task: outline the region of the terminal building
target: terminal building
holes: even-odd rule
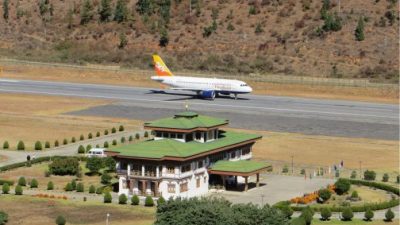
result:
[[[117,171],[119,178],[119,194],[133,195],[133,194],[145,196],[149,195],[157,197],[161,195],[165,198],[176,197],[189,198],[206,194],[209,189],[210,182],[218,182],[224,187],[229,183],[242,184],[244,192],[248,190],[248,177],[256,175],[256,186],[259,186],[259,174],[263,171],[272,169],[267,163],[251,161],[252,155],[252,147],[256,141],[263,138],[259,135],[227,131],[221,129],[228,124],[228,120],[201,115],[194,112],[185,111],[171,117],[144,123],[144,129],[152,131],[154,138],[137,143],[123,145],[107,150],[106,154],[114,158],[117,162]]]

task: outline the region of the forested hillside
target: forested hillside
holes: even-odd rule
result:
[[[127,67],[148,68],[151,63],[151,54],[157,52],[164,58],[173,70],[198,70],[222,73],[270,73],[327,77],[369,78],[373,80],[392,82],[398,80],[399,54],[399,33],[398,0],[392,0],[148,0],[1,0],[0,14],[0,55],[8,57],[33,60],[75,63],[95,63],[116,64]]]

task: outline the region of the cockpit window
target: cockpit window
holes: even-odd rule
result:
[[[248,86],[245,82],[244,84],[240,84],[240,86],[244,87],[242,86]]]

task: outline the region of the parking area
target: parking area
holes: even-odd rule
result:
[[[306,179],[304,177],[292,176],[279,175],[267,174],[263,174],[260,181],[262,185],[258,188],[250,188],[247,192],[231,191],[220,191],[210,192],[209,196],[220,196],[225,198],[233,203],[242,203],[265,204],[267,203],[271,205],[277,202],[290,199],[294,197],[301,196],[305,193],[313,192],[317,190],[335,182],[331,179],[320,178]]]

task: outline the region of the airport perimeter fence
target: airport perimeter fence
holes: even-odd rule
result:
[[[355,79],[333,78],[314,77],[286,75],[266,74],[250,74],[246,75],[242,74],[226,74],[182,72],[176,72],[175,75],[201,77],[236,79],[251,82],[260,82],[278,84],[295,84],[317,86],[330,86],[353,87],[376,88],[383,88],[391,90],[396,90],[399,88],[398,84],[382,83],[377,83],[371,82],[367,79]],[[4,58],[0,58],[0,65],[19,65],[40,66],[53,67],[66,68],[93,71],[102,71],[131,73],[132,75],[146,77],[146,78],[154,75],[154,71],[150,70],[125,68],[118,66],[108,66],[91,64],[79,65],[58,63],[36,62]]]

